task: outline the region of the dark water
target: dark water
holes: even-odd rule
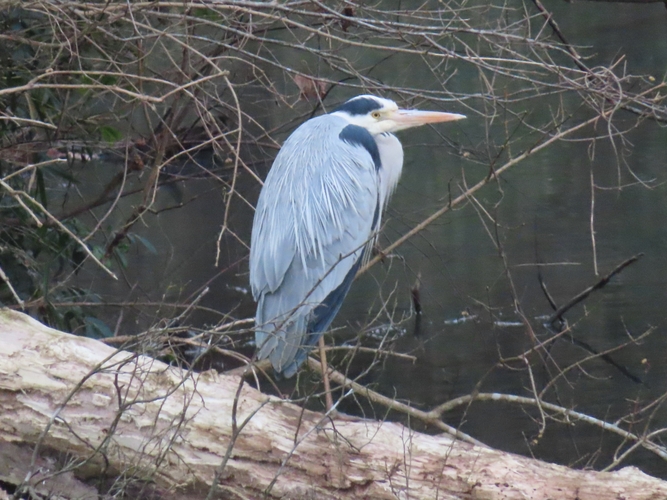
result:
[[[396,335],[395,350],[416,356],[416,362],[391,359],[372,370],[365,380],[379,390],[426,409],[471,392],[480,381],[479,391],[530,395],[530,379],[523,365],[499,366],[499,359],[519,355],[535,343],[518,310],[527,318],[538,340],[551,335],[541,324],[553,311],[539,285],[539,271],[558,306],[593,284],[627,258],[643,251],[644,256],[566,315],[574,337],[598,351],[609,350],[654,327],[653,335],[612,355],[614,360],[641,383],[599,358],[572,370],[546,397],[551,402],[612,421],[667,393],[667,326],[665,316],[667,293],[667,183],[667,131],[649,120],[627,135],[632,146],[618,155],[606,141],[597,142],[593,157],[588,143],[562,142],[533,156],[476,194],[486,214],[473,201],[456,208],[398,249],[395,255],[358,279],[336,321],[338,342],[349,339],[369,324],[382,334],[390,323]],[[161,189],[157,209],[187,201],[188,210],[172,210],[146,216],[134,231],[152,243],[157,254],[140,245],[131,246],[126,274],[118,283],[90,270],[79,279],[112,299],[142,302],[184,302],[207,284],[211,290],[200,304],[238,319],[254,315],[254,305],[247,286],[247,250],[230,235],[222,238],[220,266],[214,267],[218,233],[223,222],[224,196],[221,187],[205,180]],[[477,403],[446,415],[446,422],[493,446],[571,465],[605,467],[620,440],[580,421],[574,427],[549,420],[544,436],[531,445],[539,430],[538,411],[502,403]],[[595,54],[589,65],[604,64],[625,54],[629,72],[646,72],[660,79],[667,66],[666,13],[663,5],[561,4],[553,5],[563,32]],[[405,173],[388,213],[382,244],[392,241],[459,194],[464,175],[470,186],[488,174],[488,166],[456,155],[433,130],[418,129],[400,135],[406,149]],[[591,354],[574,343],[562,339],[551,346],[542,363],[532,354],[534,381],[539,388],[561,370]],[[457,145],[474,152],[484,139],[483,122],[473,115],[466,121],[439,130]],[[169,310],[137,307],[123,317],[123,333],[139,332],[167,315]],[[667,464],[653,455],[639,450],[624,463],[638,465],[650,473],[667,478]],[[249,242],[252,213],[237,201],[229,223],[243,241]],[[636,432],[667,427],[667,409],[658,405],[642,416]],[[112,165],[87,166],[86,185],[92,190],[103,185],[119,167]],[[420,275],[421,323],[416,329],[410,290]],[[238,189],[253,202],[259,193],[257,184],[244,175]],[[117,224],[130,214],[137,197],[123,200],[122,209],[109,224]],[[595,256],[591,236],[591,173],[597,187],[594,200]],[[194,323],[211,324],[222,319],[213,312],[192,316]],[[619,190],[618,171],[626,183],[633,175],[647,182],[649,188],[635,182]],[[106,313],[113,323],[114,311]]]

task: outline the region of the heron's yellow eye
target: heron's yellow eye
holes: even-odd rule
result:
[[[381,117],[381,113],[378,111],[373,111],[371,114],[371,116],[375,119],[379,119]]]

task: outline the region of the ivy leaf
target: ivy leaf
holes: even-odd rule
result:
[[[102,139],[103,140],[108,143],[113,143],[117,142],[121,140],[123,136],[119,130],[113,127],[107,125],[100,127],[100,131]]]

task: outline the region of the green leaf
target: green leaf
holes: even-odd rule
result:
[[[122,268],[127,269],[128,263],[128,261],[126,255],[127,249],[122,248],[122,245],[118,245],[118,247],[113,251],[114,255],[118,260]]]
[[[104,258],[105,254],[105,248],[102,246],[98,245],[94,245],[90,247],[89,247],[91,251],[96,258],[100,259]]]
[[[100,82],[105,85],[114,85],[117,83],[117,79],[115,76],[111,75],[104,75],[100,78]]]
[[[137,241],[143,245],[151,254],[157,255],[158,253],[156,249],[149,240],[137,234],[131,233],[133,234],[128,234],[128,238],[133,242]]]
[[[114,143],[120,141],[123,137],[120,131],[113,127],[107,125],[100,127],[100,131],[102,139],[106,142],[110,143]]]
[[[215,11],[211,9],[205,8],[197,8],[192,10],[192,15],[197,18],[204,19],[211,21],[220,21],[222,18],[220,14]]]
[[[37,193],[40,203],[46,208],[48,208],[48,202],[45,185],[43,173],[40,169],[37,169],[36,174],[36,185]]]
[[[87,85],[91,85],[94,83],[95,83],[93,79],[86,74],[84,74],[79,77],[80,84],[81,83]]]
[[[98,339],[103,338],[108,338],[113,336],[113,333],[107,324],[97,318],[91,316],[87,316],[84,318],[85,324],[86,337]]]

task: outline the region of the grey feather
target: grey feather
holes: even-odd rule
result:
[[[269,357],[278,374],[289,367],[288,375],[294,372],[293,362],[308,339],[308,326],[312,319],[314,309],[341,285],[374,236],[373,218],[380,202],[380,179],[372,156],[363,146],[339,140],[339,134],[348,123],[338,116],[326,115],[305,122],[291,135],[281,149],[268,175],[256,208],[251,241],[250,266],[250,281],[253,294],[258,303],[256,319],[256,339],[259,359]]]

